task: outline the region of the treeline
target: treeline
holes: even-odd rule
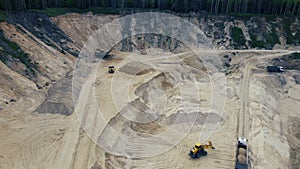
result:
[[[73,8],[86,9],[95,7],[99,7],[117,9],[131,8],[152,9],[169,10],[177,12],[183,12],[196,11],[194,12],[205,11],[215,14],[228,14],[232,13],[239,14],[255,14],[278,15],[300,15],[300,0],[0,0],[0,6],[1,10],[11,11],[18,10],[38,9],[53,8]]]

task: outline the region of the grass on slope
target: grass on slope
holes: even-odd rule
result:
[[[300,53],[294,52],[296,53],[293,53],[289,55],[289,59],[293,59],[292,60],[296,59],[300,59]]]
[[[250,43],[253,48],[259,48],[272,49],[276,43],[280,44],[279,37],[280,36],[278,36],[274,27],[273,26],[270,33],[265,33],[264,32],[263,37],[265,37],[265,40],[258,40],[256,36],[257,35],[255,35],[251,32],[249,32],[251,40],[251,42]]]
[[[7,50],[3,49],[0,51],[1,55],[0,56],[0,60],[6,63],[7,59],[7,56],[5,55],[10,55],[18,61],[18,60],[25,65],[28,71],[34,76],[36,75],[37,65],[33,63],[32,62],[27,53],[24,53],[18,45],[18,44],[7,39],[2,35],[0,33],[0,39],[3,43],[7,44],[8,48],[12,49],[11,50]],[[14,52],[8,52],[12,50]]]
[[[241,28],[236,27],[232,27],[234,28],[231,28],[231,36],[235,47],[240,47],[245,45],[246,41]]]
[[[1,10],[0,11],[0,22],[6,21],[6,12],[5,12]]]

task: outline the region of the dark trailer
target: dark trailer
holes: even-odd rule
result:
[[[267,66],[267,71],[270,72],[283,72],[284,70],[282,66]]]

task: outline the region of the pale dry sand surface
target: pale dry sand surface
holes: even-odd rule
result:
[[[142,56],[137,53],[117,53],[118,58],[102,61],[98,68],[96,80],[92,79],[81,91],[83,99],[80,103],[82,113],[75,112],[69,116],[31,113],[41,104],[38,100],[39,93],[28,105],[29,100],[25,98],[20,104],[6,108],[1,115],[1,168],[130,168],[233,168],[235,163],[235,145],[237,136],[244,136],[249,139],[251,164],[251,168],[290,168],[290,143],[288,138],[290,134],[290,118],[299,118],[298,110],[299,106],[299,86],[295,82],[288,71],[281,74],[271,74],[262,69],[256,67],[256,63],[267,64],[270,58],[282,55],[282,51],[275,53],[261,52],[262,61],[258,56],[250,56],[247,52],[241,51],[238,57],[234,57],[232,62],[240,65],[238,69],[227,75],[224,108],[220,114],[214,105],[212,99],[216,99],[215,104],[223,102],[218,100],[221,96],[213,98],[212,90],[221,90],[218,85],[212,85],[208,73],[188,64],[197,62],[184,62],[185,58],[191,60],[198,58],[192,53],[186,53],[182,55],[171,57],[173,54],[157,49],[160,54],[166,56],[166,60],[152,56],[150,61],[145,58],[152,55]],[[217,149],[208,151],[208,156],[195,160],[190,159],[187,153],[193,144],[198,141],[206,143],[210,139]],[[116,74],[108,74],[107,69],[108,65],[116,65]],[[212,123],[216,126],[213,132],[203,125]],[[209,114],[213,114],[214,121],[205,121]],[[183,71],[191,69],[195,71],[190,74]],[[211,133],[207,138],[201,137],[206,133]],[[194,81],[183,81],[184,78],[196,80]],[[230,51],[218,51],[220,55]],[[280,81],[285,77],[285,85]],[[158,62],[160,66],[152,66]]]

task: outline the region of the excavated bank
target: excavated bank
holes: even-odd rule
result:
[[[74,107],[72,97],[72,77],[71,75],[67,75],[66,77],[62,79],[57,82],[49,89],[45,100],[36,110],[37,113],[39,113],[46,114],[44,113],[56,114],[69,115],[73,113],[74,109]]]

